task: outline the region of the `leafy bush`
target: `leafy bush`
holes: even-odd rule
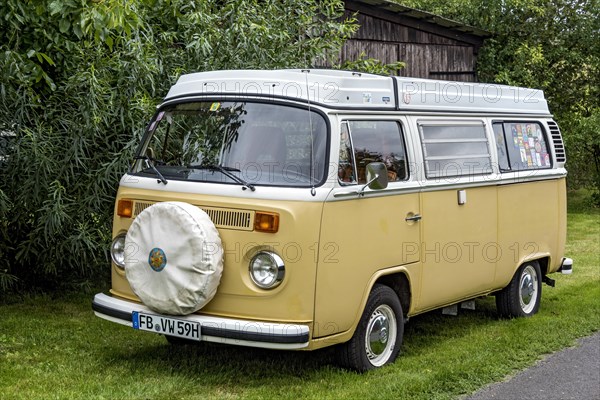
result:
[[[13,274],[9,273],[8,255],[11,249],[8,244],[8,240],[7,227],[8,229],[7,216],[12,205],[8,198],[1,189],[0,191],[0,293],[11,288],[16,283],[17,279]],[[0,177],[2,177],[1,173]]]
[[[578,188],[583,187],[587,187],[592,189],[591,198],[592,205],[600,206],[600,108],[596,109],[586,113],[577,112],[567,116],[562,126],[562,130],[569,133],[565,136],[565,145],[568,150],[568,155],[569,165],[574,167],[569,169],[569,179],[572,187]]]
[[[0,224],[0,292],[18,279],[29,287],[55,288],[108,276],[107,255],[114,198],[120,177],[127,167],[134,145],[157,104],[180,74],[195,71],[232,68],[269,68],[306,66],[320,56],[333,61],[346,37],[356,29],[353,21],[341,20],[344,5],[340,0],[308,1],[196,0],[66,0],[5,0],[0,5],[0,130],[17,134],[17,142],[1,171]]]
[[[336,69],[364,72],[383,75],[397,75],[400,69],[405,67],[407,63],[399,61],[394,63],[386,64],[377,59],[371,58],[367,58],[363,51],[359,56],[357,60],[346,60],[339,65],[335,66]]]

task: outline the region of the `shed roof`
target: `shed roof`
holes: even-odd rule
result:
[[[417,20],[429,23],[443,27],[453,31],[476,36],[483,38],[491,37],[492,33],[479,28],[474,27],[446,18],[427,12],[405,6],[389,0],[352,0],[352,3],[365,5],[375,7],[380,10],[388,12],[397,16],[405,16]]]

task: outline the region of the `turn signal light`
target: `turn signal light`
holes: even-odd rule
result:
[[[124,199],[119,199],[117,205],[117,215],[121,217],[125,217],[130,218],[132,217],[133,206],[133,202],[132,200]]]
[[[255,231],[270,233],[277,233],[279,226],[279,214],[275,213],[260,212],[256,212],[255,216],[254,227]]]

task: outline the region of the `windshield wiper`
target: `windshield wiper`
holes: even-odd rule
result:
[[[247,182],[241,178],[231,173],[230,171],[239,172],[241,171],[236,168],[220,166],[221,165],[207,164],[193,164],[186,166],[186,168],[195,169],[203,169],[215,171],[219,171],[220,172],[234,181],[242,185],[242,189],[245,190],[249,188],[252,192],[256,190],[253,184]]]
[[[168,182],[155,166],[154,164],[156,163],[160,165],[165,163],[160,160],[155,159],[149,156],[135,156],[134,159],[137,160],[143,160],[147,161],[147,164],[159,178],[158,180],[157,178],[157,183],[161,183],[162,182],[166,186]]]

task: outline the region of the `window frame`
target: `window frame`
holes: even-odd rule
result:
[[[555,162],[552,151],[551,141],[548,140],[549,137],[548,132],[543,122],[539,120],[517,120],[511,119],[507,120],[499,119],[495,119],[491,121],[493,130],[495,125],[498,124],[502,127],[502,136],[504,140],[504,145],[506,150],[509,169],[503,169],[498,165],[500,173],[510,173],[541,170],[546,170],[554,168]],[[509,142],[507,139],[507,131],[505,128],[505,124],[535,124],[539,126],[546,145],[546,153],[549,158],[549,165],[545,166],[538,166],[529,168],[517,169],[513,167],[511,154],[509,150]]]
[[[355,157],[354,145],[351,133],[349,124],[350,120],[343,120],[340,125],[340,146],[341,143],[342,126],[345,126],[347,131],[349,143],[350,143],[350,156],[352,167],[353,175],[355,178],[355,180],[351,182],[345,182],[341,180],[339,174],[339,170],[337,176],[339,184],[343,186],[349,186],[358,184],[358,175]],[[339,154],[338,150],[338,161],[337,159],[338,169],[339,169],[340,163]]]
[[[341,126],[345,124],[347,126],[352,152],[351,156],[353,165],[353,171],[356,178],[356,182],[345,182],[341,181],[338,174],[338,181],[339,185],[344,186],[365,185],[359,182],[358,171],[358,166],[356,160],[356,153],[354,145],[354,140],[351,128],[349,123],[356,122],[393,122],[397,125],[401,145],[404,153],[405,159],[404,161],[406,174],[404,179],[388,182],[391,184],[405,182],[409,181],[411,178],[411,173],[409,155],[409,150],[408,150],[404,124],[400,121],[396,119],[376,118],[368,117],[343,119],[340,123],[340,136],[341,134]],[[339,166],[339,155],[337,162]]]
[[[470,120],[426,119],[421,119],[416,122],[419,135],[420,145],[423,158],[423,163],[425,179],[430,180],[437,180],[451,178],[456,178],[480,176],[488,176],[494,174],[491,144],[489,135],[487,131],[487,125],[484,119]],[[433,144],[454,143],[486,143],[487,154],[474,154],[466,157],[454,156],[451,158],[440,156],[427,156],[427,143]],[[444,170],[430,170],[429,165],[429,161],[437,161],[431,157],[440,157],[439,160],[455,161],[458,166],[458,161],[463,160],[487,158],[489,165],[488,169],[484,169],[485,165],[481,167],[479,171],[472,173],[444,174]],[[483,137],[479,139],[457,138],[459,139],[425,139],[424,128],[429,126],[454,127],[481,127],[483,133]]]
[[[286,101],[276,100],[269,100],[258,98],[249,98],[241,96],[224,97],[223,96],[195,96],[172,100],[161,104],[145,127],[144,133],[138,142],[134,155],[143,156],[154,135],[157,122],[156,120],[160,113],[181,104],[200,102],[235,102],[270,105],[275,105],[299,109],[309,112],[313,112],[322,117],[325,124],[324,149],[324,160],[330,160],[332,129],[332,125],[328,114],[319,108],[311,107],[305,104],[299,104]],[[313,165],[314,171],[322,171],[322,177],[320,181],[316,181],[309,185],[285,185],[266,183],[260,183],[250,182],[255,186],[282,188],[302,188],[321,187],[326,184],[329,178],[329,166],[328,162],[323,162],[323,165],[319,165],[320,159],[315,157],[314,159],[315,165]],[[142,171],[143,160],[139,159],[134,159],[129,165],[127,173],[135,176],[150,177],[154,178],[154,175],[148,175]],[[224,184],[233,186],[240,185],[236,182],[205,180],[184,180],[171,177],[167,178],[178,181],[190,182],[196,184]]]

